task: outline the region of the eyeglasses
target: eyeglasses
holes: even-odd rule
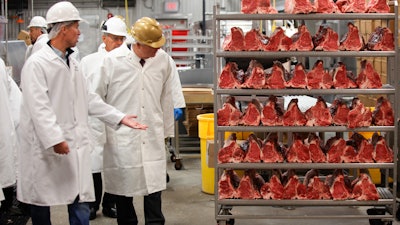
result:
[[[126,37],[122,36],[118,36],[110,34],[107,34],[107,36],[111,38],[111,39],[116,42],[119,41],[123,41],[121,42],[125,41]]]

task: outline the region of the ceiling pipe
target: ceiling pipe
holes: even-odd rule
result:
[[[206,34],[206,27],[205,12],[205,7],[206,3],[205,5],[205,0],[203,0],[202,3],[202,35],[205,36]]]

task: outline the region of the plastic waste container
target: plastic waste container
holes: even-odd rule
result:
[[[214,187],[215,179],[214,168],[208,167],[207,158],[208,158],[207,145],[207,140],[214,140],[214,113],[208,113],[204,114],[197,115],[198,125],[199,132],[198,132],[200,140],[201,160],[201,167],[202,187],[202,191],[209,194],[214,194]]]

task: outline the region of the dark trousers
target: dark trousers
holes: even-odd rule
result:
[[[104,208],[109,208],[114,207],[115,203],[115,196],[112,194],[105,192],[103,196],[102,179],[101,173],[92,173],[94,185],[95,197],[96,198],[95,202],[90,202],[89,204],[90,208],[94,208],[96,211],[100,208],[100,202],[102,206]]]
[[[144,207],[145,225],[165,225],[165,219],[162,212],[161,201],[161,191],[159,192],[153,193],[144,197]],[[137,217],[133,203],[133,197],[129,197],[116,195],[116,204],[118,213],[117,221],[118,225],[137,225],[138,221]]]
[[[79,196],[78,196],[73,203],[68,205],[69,224],[72,225],[89,225],[89,217],[90,213],[88,204],[86,203],[80,203],[79,200]],[[35,225],[51,225],[50,207],[48,206],[44,206],[30,205],[32,224]]]
[[[5,199],[2,201],[1,202],[0,212],[5,212],[9,210],[12,206],[13,205],[14,193],[14,186],[10,186],[2,189]]]

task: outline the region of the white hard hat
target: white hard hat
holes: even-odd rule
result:
[[[115,16],[105,21],[101,28],[102,32],[112,34],[118,36],[122,36],[126,37],[128,35],[127,32],[127,27],[125,23],[121,18]]]
[[[47,28],[47,23],[45,19],[41,16],[35,16],[31,19],[30,23],[27,28],[34,27]]]
[[[61,1],[51,6],[47,12],[46,19],[48,24],[71,21],[81,21],[84,20],[80,17],[79,12],[75,6],[70,2],[66,1]]]

